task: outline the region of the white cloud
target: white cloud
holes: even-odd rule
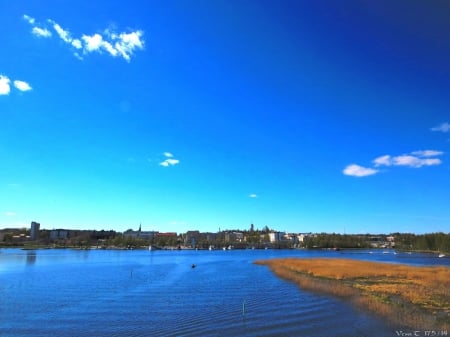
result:
[[[441,160],[437,158],[420,158],[415,156],[409,155],[400,155],[402,156],[392,157],[393,165],[400,166],[406,166],[410,167],[417,168],[424,166],[428,166],[437,165],[441,164]]]
[[[257,198],[259,196],[256,194],[251,194],[247,197],[253,198]]]
[[[179,164],[180,161],[176,159],[168,159],[164,160],[164,161],[160,163],[160,165],[165,167],[172,166]]]
[[[0,75],[0,95],[9,95],[10,91],[10,79],[7,77],[3,75]]]
[[[422,151],[413,151],[411,154],[421,157],[432,157],[442,155],[443,153],[442,151],[430,150],[424,150]]]
[[[401,166],[415,168],[419,168],[425,166],[429,166],[440,165],[442,162],[440,158],[432,158],[443,154],[443,151],[431,150],[421,150],[419,151],[414,151],[410,153],[397,156],[385,155],[378,157],[373,160],[374,167],[387,166]],[[379,171],[373,168],[367,168],[354,164],[353,164],[346,167],[342,172],[347,175],[361,177],[378,173]]]
[[[15,87],[19,90],[23,92],[27,91],[32,90],[31,86],[26,82],[24,81],[16,80],[13,82]]]
[[[105,51],[108,54],[114,57],[120,57],[129,62],[130,62],[132,56],[136,50],[144,48],[143,31],[139,30],[128,32],[124,32],[116,33],[106,29],[102,34],[98,33],[95,33],[91,35],[82,33],[80,38],[73,38],[68,30],[63,28],[59,24],[48,18],[47,23],[51,24],[53,28],[61,39],[77,51],[72,52],[74,56],[81,60],[82,56],[94,52],[101,53]],[[29,24],[33,26],[32,31],[33,34],[40,37],[51,37],[52,33],[47,28],[43,28],[37,25],[34,18],[24,15],[23,17]],[[77,52],[81,50],[83,52]]]
[[[445,133],[450,131],[450,124],[447,122],[445,122],[441,124],[430,129],[433,131],[445,132],[443,133]]]
[[[143,49],[144,42],[141,38],[143,34],[142,30],[129,33],[120,33],[118,37],[118,41],[114,44],[116,49],[122,56],[125,60],[129,61],[131,56],[135,49]],[[115,37],[117,35],[112,35]]]
[[[350,176],[361,177],[373,175],[379,172],[378,170],[372,168],[368,168],[360,166],[355,164],[351,164],[346,167],[343,171],[344,174]]]
[[[68,31],[63,29],[60,25],[53,21],[49,21],[53,24],[53,27],[57,33],[60,38],[65,42],[67,43],[71,43],[72,41],[72,37],[71,39],[70,34]]]
[[[179,164],[180,161],[176,159],[166,159],[165,162],[166,162],[170,165],[174,165]]]
[[[0,95],[9,95],[11,91],[11,87],[10,84],[11,80],[6,76],[2,75],[0,75]],[[26,82],[25,81],[15,80],[13,83],[15,88],[23,92],[27,91],[32,90],[31,86]]]
[[[109,54],[113,56],[117,56],[118,52],[111,44],[111,43],[107,41],[103,41],[102,46],[102,48],[106,50]]]
[[[382,166],[405,166],[409,167],[418,168],[424,166],[440,165],[443,162],[437,158],[429,158],[441,155],[444,153],[442,151],[430,150],[422,150],[420,151],[414,151],[409,154],[402,155],[393,157],[389,155],[385,155],[377,158],[373,161],[375,167]]]
[[[85,42],[84,50],[88,52],[99,50],[101,46],[103,38],[102,37],[100,34],[95,34],[91,36],[85,35],[83,35],[81,39]]]
[[[27,21],[29,24],[33,25],[35,23],[35,19],[34,18],[29,16],[25,14],[24,16],[23,14],[23,19]]]
[[[164,152],[163,155],[168,159],[166,159],[158,164],[165,167],[172,166],[179,164],[180,161],[178,159],[174,159],[173,156],[173,154],[169,152]]]
[[[71,43],[71,45],[77,49],[81,49],[82,47],[82,42],[78,39],[73,39]]]
[[[37,27],[33,27],[32,30],[32,34],[36,36],[41,37],[47,38],[52,36],[52,34],[48,29],[44,28]]]
[[[16,214],[17,213],[13,212],[7,211],[9,212],[5,212],[5,215],[9,217],[15,216]]]
[[[159,164],[160,165],[166,167],[170,166],[168,165],[170,164],[166,161],[164,161]]]
[[[381,156],[373,160],[373,164],[374,163],[376,167],[384,165],[384,166],[388,166],[392,165],[392,163],[391,156],[389,155],[383,155],[385,156]]]
[[[123,33],[117,34],[106,31],[106,36],[103,36],[97,33],[91,36],[87,35],[83,35],[82,39],[86,44],[84,48],[85,52],[89,52],[105,50],[112,56],[122,56],[125,60],[130,61],[131,56],[135,49],[143,49],[144,42],[141,38],[144,32],[139,31],[128,33]],[[107,40],[108,36],[111,40],[109,41]]]
[[[40,37],[44,37],[47,38],[52,36],[52,33],[46,28],[39,27],[38,25],[35,25],[35,18],[29,16],[25,14],[24,16],[23,14],[23,19],[28,22],[31,26],[33,26],[31,31],[33,35]]]

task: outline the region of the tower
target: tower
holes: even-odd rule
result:
[[[40,223],[33,221],[32,223],[31,221],[30,238],[33,241],[40,239],[39,238]]]

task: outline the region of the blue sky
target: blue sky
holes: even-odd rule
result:
[[[255,1],[90,1],[0,1],[0,18],[3,28],[0,33],[0,228],[29,226],[30,221],[39,221],[43,228],[115,229],[121,231],[141,225],[144,230],[183,232],[187,230],[216,231],[220,229],[264,227],[293,232],[388,233],[397,231],[418,233],[450,230],[450,175],[448,153],[450,142],[450,20],[450,6],[441,1]]]

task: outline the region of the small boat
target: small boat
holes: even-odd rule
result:
[[[440,258],[446,257],[445,256],[445,254],[442,254],[442,253],[437,256]]]

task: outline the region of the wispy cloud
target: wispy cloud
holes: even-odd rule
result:
[[[52,34],[48,29],[44,28],[37,27],[33,27],[31,32],[32,32],[33,35],[40,37],[48,38],[52,36]]]
[[[396,156],[387,155],[379,156],[372,161],[374,168],[366,167],[355,164],[348,165],[342,172],[346,175],[360,177],[362,177],[376,174],[380,172],[378,168],[383,166],[387,167],[394,166],[401,166],[413,168],[419,168],[425,166],[432,166],[441,164],[442,162],[440,158],[435,158],[438,156],[443,155],[443,151],[431,150],[422,150],[418,151],[414,151],[410,153]]]
[[[27,21],[29,24],[33,25],[35,23],[35,19],[25,14],[24,16],[23,14],[23,19]]]
[[[373,160],[373,162],[376,167],[379,166],[390,166],[392,162],[392,159],[390,155],[383,155]]]
[[[344,168],[343,172],[345,175],[359,177],[363,177],[373,175],[379,172],[378,171],[378,170],[371,168],[364,167],[356,164],[351,164]]]
[[[32,26],[32,34],[41,37],[51,37],[52,33],[45,25],[50,25],[58,37],[73,49],[73,56],[83,60],[83,56],[93,52],[102,53],[104,52],[109,55],[114,57],[118,57],[130,62],[132,56],[136,50],[142,50],[144,47],[143,31],[139,30],[117,33],[108,28],[101,33],[87,34],[83,33],[80,37],[74,38],[68,29],[66,29],[52,19],[48,19],[45,24],[37,24],[35,19],[25,14],[22,18]]]
[[[12,217],[16,215],[16,213],[15,212],[7,211],[9,212],[5,212],[5,215],[9,217]]]
[[[405,154],[397,156],[384,155],[373,160],[375,167],[384,166],[405,166],[409,167],[418,168],[424,166],[429,166],[438,165],[443,162],[438,158],[432,158],[443,154],[443,151],[429,150],[423,151],[414,151],[409,154]]]
[[[10,86],[11,81],[8,77],[4,75],[0,75],[0,95],[9,95],[11,91],[11,84]],[[32,88],[29,83],[19,80],[14,80],[13,83],[14,87],[18,90],[24,92],[32,90]]]
[[[253,193],[254,194],[249,194],[248,197],[251,198],[258,198],[258,195]]]
[[[49,23],[53,25],[53,27],[57,34],[64,42],[68,43],[72,43],[73,39],[71,38],[70,33],[69,31],[63,29],[60,25],[55,22],[51,20],[48,20]]]
[[[420,151],[414,151],[410,153],[412,154],[421,157],[432,157],[436,156],[443,155],[444,152],[440,151],[432,150],[422,150]]]
[[[397,166],[406,166],[415,168],[419,168],[423,166],[428,166],[437,165],[441,164],[441,160],[437,158],[420,158],[415,156],[409,155],[402,155],[393,158],[393,164]]]
[[[158,164],[161,166],[166,167],[173,166],[179,164],[180,161],[178,159],[172,158],[174,157],[172,153],[168,152],[164,152],[163,154],[166,158],[166,159]]]
[[[445,133],[450,131],[450,124],[447,122],[445,122],[441,124],[432,128],[431,127],[431,131],[436,131]]]

